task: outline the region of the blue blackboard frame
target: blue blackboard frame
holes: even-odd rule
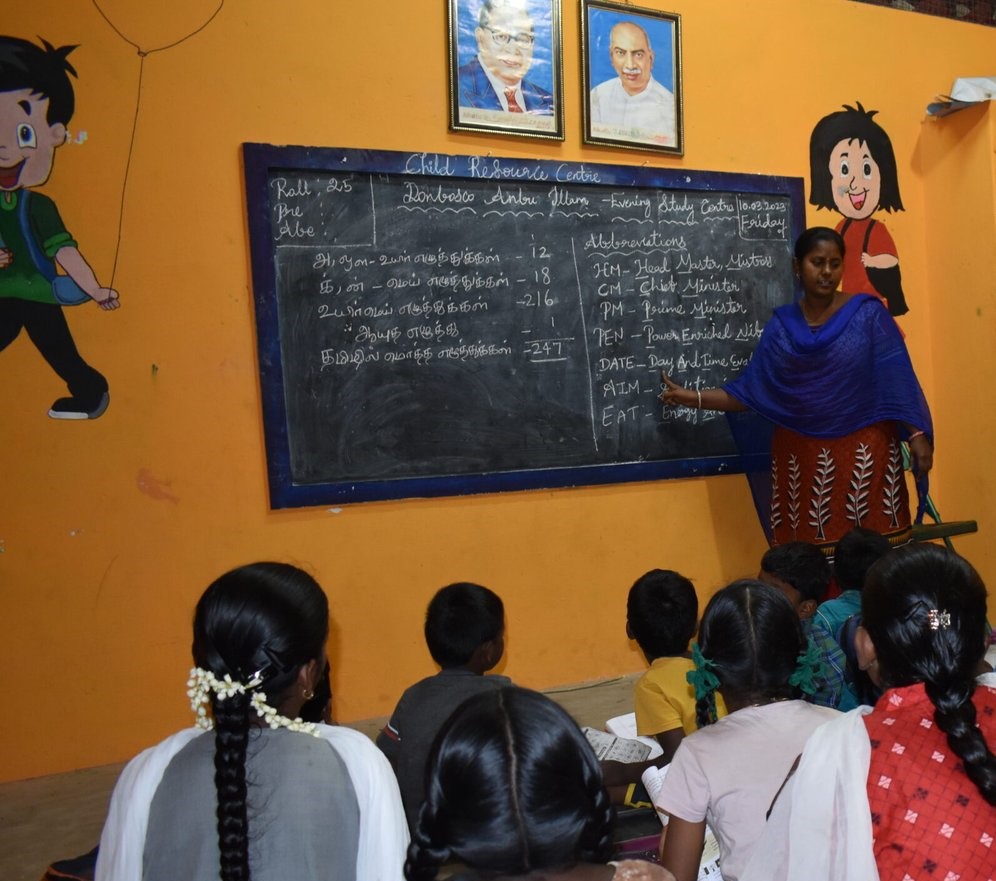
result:
[[[805,229],[804,181],[796,177],[595,163],[521,159],[493,156],[276,145],[246,142],[242,148],[264,434],[271,509],[377,501],[612,484],[762,471],[768,462],[741,455],[600,464],[556,468],[304,484],[293,482],[279,332],[269,175],[279,170],[375,173],[476,180],[499,179],[571,183],[754,194],[789,198],[792,241]]]

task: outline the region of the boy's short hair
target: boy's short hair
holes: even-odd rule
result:
[[[649,660],[669,656],[677,656],[686,651],[696,629],[698,614],[698,602],[694,587],[689,579],[671,570],[654,569],[646,573],[635,582],[629,592],[627,603],[627,620],[631,634]]]
[[[789,542],[769,549],[761,559],[761,570],[785,582],[799,592],[802,601],[813,600],[818,603],[824,600],[832,578],[832,571],[829,563],[819,548],[806,542]]]
[[[504,608],[502,600],[490,589],[476,584],[462,582],[448,585],[438,591],[428,605],[424,630],[426,642],[433,660],[442,668],[460,667],[468,663],[479,646],[500,636],[504,628]]]
[[[57,123],[68,124],[74,113],[75,103],[73,88],[69,75],[76,76],[76,71],[66,58],[77,46],[64,46],[56,48],[43,39],[41,47],[21,38],[0,35],[0,93],[27,89],[49,100],[46,122],[50,125]]]
[[[847,533],[838,541],[835,554],[834,571],[840,590],[856,590],[860,591],[863,587],[868,568],[891,549],[888,538],[874,531],[859,526]]]

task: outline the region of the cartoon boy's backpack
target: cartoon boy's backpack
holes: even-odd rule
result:
[[[70,276],[59,274],[54,261],[46,256],[39,246],[29,224],[28,206],[31,195],[30,190],[21,189],[18,194],[17,214],[20,231],[26,243],[32,261],[42,276],[51,283],[54,297],[60,305],[78,305],[90,300],[89,296]]]
[[[888,268],[865,267],[865,271],[872,286],[879,295],[885,298],[889,313],[894,316],[901,316],[910,311],[906,302],[902,286],[900,266],[896,265]],[[877,221],[871,220],[866,229],[862,251],[867,253],[871,231]],[[851,222],[851,218],[847,218],[839,233],[843,236]]]

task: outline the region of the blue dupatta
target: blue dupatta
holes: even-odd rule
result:
[[[772,423],[810,437],[838,438],[880,421],[896,421],[902,438],[906,438],[908,424],[934,438],[931,416],[903,339],[894,320],[877,297],[861,293],[853,296],[823,325],[813,329],[806,322],[798,302],[776,308],[745,371],[723,388],[753,412],[745,414],[729,413],[730,427],[742,456],[756,458],[763,450],[769,459]],[[747,472],[761,523],[770,541],[770,470]],[[927,493],[926,477],[916,482],[922,505]]]

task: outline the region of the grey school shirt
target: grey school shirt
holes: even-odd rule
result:
[[[430,749],[437,733],[456,708],[468,698],[483,692],[512,685],[510,678],[498,675],[479,675],[463,669],[444,669],[434,676],[422,680],[408,688],[402,695],[387,726],[377,735],[376,744],[388,758],[396,774],[409,827],[414,828],[425,791],[424,777]]]
[[[253,881],[355,881],[359,831],[359,807],[348,772],[339,755],[326,740],[285,730],[258,729],[251,732],[247,758],[249,818],[249,861]],[[219,857],[214,776],[215,733],[207,732],[188,743],[170,762],[152,801],[144,849],[143,881],[218,881]]]

